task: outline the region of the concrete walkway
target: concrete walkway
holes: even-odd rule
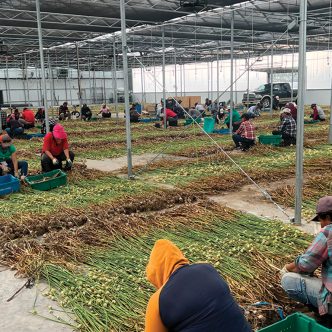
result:
[[[107,172],[115,172],[119,171],[125,167],[127,167],[127,155],[122,157],[109,159],[99,160],[95,160],[87,159],[86,164],[88,169],[94,169]],[[158,155],[150,153],[147,153],[139,155],[132,155],[132,162],[133,166],[144,166],[150,162],[156,162],[162,160],[188,160],[189,158],[171,155],[163,154]]]
[[[38,284],[30,289],[24,288],[9,302],[6,301],[15,294],[15,292],[23,286],[27,280],[25,279],[17,278],[14,276],[15,272],[0,266],[0,269],[0,327],[0,332],[69,332],[74,330],[68,326],[44,318],[56,319],[53,315],[49,313],[49,307],[59,310],[61,310],[57,303],[42,295],[46,288],[47,290],[47,285],[43,283]],[[61,317],[65,320],[70,320],[66,314],[55,311],[55,315]]]

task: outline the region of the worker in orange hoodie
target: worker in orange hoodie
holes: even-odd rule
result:
[[[183,332],[253,332],[230,292],[228,285],[215,268],[209,264],[190,264],[178,247],[168,240],[161,239],[155,242],[146,271],[148,280],[158,289],[150,298],[146,311],[145,332],[166,332],[170,331]]]

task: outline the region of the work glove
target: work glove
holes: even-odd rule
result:
[[[52,161],[53,165],[58,165],[59,163],[59,162],[55,157]]]
[[[71,168],[73,164],[74,163],[70,160],[72,159],[67,159],[67,167]]]
[[[280,270],[280,274],[282,278],[285,274],[290,272],[289,270],[288,272],[287,266],[286,268],[286,264],[283,268],[283,269]]]

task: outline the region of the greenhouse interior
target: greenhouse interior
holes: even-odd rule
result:
[[[0,331],[7,332],[251,332],[332,332],[332,0],[326,0],[57,0],[1,0],[0,5],[0,191],[2,210],[0,214]]]

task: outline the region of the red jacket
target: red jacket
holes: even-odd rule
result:
[[[27,109],[22,112],[22,118],[26,121],[33,124],[35,123],[35,116],[32,110]]]
[[[172,118],[177,116],[177,114],[170,109],[166,108],[166,121],[169,117],[173,117]]]
[[[49,151],[54,157],[58,156],[65,150],[69,148],[67,139],[61,140],[61,144],[57,144],[51,132],[49,132],[44,138],[44,144],[43,142],[42,152]]]

